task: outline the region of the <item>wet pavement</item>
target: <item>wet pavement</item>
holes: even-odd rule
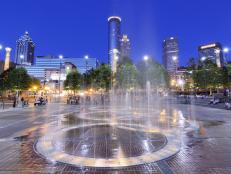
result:
[[[22,110],[12,111],[0,113],[0,173],[130,173],[161,173],[172,174],[170,173],[188,174],[227,173],[231,173],[231,112],[223,110],[189,105],[179,105],[173,106],[181,111],[183,116],[189,121],[192,126],[184,126],[181,138],[182,144],[180,152],[174,156],[162,161],[117,169],[92,168],[88,167],[77,167],[67,164],[47,160],[35,151],[35,145],[39,138],[43,137],[46,133],[52,131],[49,126],[57,127],[61,125],[79,124],[90,122],[85,116],[84,122],[81,118],[71,117],[65,118],[62,114],[70,113],[77,109],[77,106],[70,106],[62,104],[51,104],[47,106],[39,108],[30,108]],[[100,132],[98,141],[100,141],[100,135],[108,138],[113,143],[113,138],[106,132],[114,132],[110,127],[98,128],[101,130],[91,131],[97,127],[91,127],[90,129],[80,133],[77,129],[74,135],[87,134],[91,137],[92,132]],[[124,148],[128,155],[135,154],[139,155],[145,151],[144,146],[134,146],[141,144],[142,140],[136,138],[138,137],[130,132],[129,135],[133,135],[131,143],[135,144],[131,150],[135,152],[128,152],[125,145]],[[92,153],[92,146],[88,146],[90,150],[87,155],[97,154],[99,156],[104,157],[105,153],[102,154],[98,152],[104,151],[106,146],[100,146],[108,141],[104,141],[95,145],[96,148],[103,148],[96,153]],[[83,152],[80,145],[74,152],[67,148],[67,153],[76,153]],[[121,140],[126,146],[126,132],[122,132]],[[73,138],[73,132],[69,132],[67,139]],[[160,124],[163,120],[164,115],[160,115],[159,122]],[[194,127],[194,120],[198,120],[198,124],[195,124],[195,130],[191,129]],[[117,129],[117,134],[121,134],[121,129]],[[87,139],[88,144],[92,144],[91,139]],[[162,144],[155,143],[157,148]],[[115,152],[107,154],[115,155]],[[134,119],[134,123],[139,122]],[[128,121],[125,117],[124,122]],[[103,118],[107,119],[107,115]],[[96,118],[95,122],[99,122]],[[176,120],[173,117],[173,122]],[[138,135],[139,138],[143,135]],[[81,137],[81,135],[76,137]]]

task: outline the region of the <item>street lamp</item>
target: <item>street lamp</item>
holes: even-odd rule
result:
[[[149,59],[149,56],[145,55],[143,58],[143,59],[146,63]]]
[[[204,55],[201,59],[202,63],[203,62],[207,59],[206,58]]]
[[[59,58],[60,60],[63,59],[63,55],[59,55]]]
[[[37,90],[37,86],[33,86],[33,89],[36,91]]]
[[[174,56],[172,57],[173,61],[177,61],[178,57],[176,56]]]
[[[227,47],[223,49],[224,54],[225,53],[228,53],[229,51],[229,47],[228,49]]]
[[[88,62],[89,56],[87,55],[84,56],[85,62],[85,71],[84,84],[85,90],[87,87],[87,76],[88,66]]]
[[[228,47],[225,47],[223,50],[226,62],[226,65],[228,65],[228,61],[229,61],[228,57],[229,49]],[[228,88],[229,86],[230,79],[229,76],[230,76],[228,67],[227,66],[228,76]]]
[[[145,66],[147,66],[147,61],[148,63],[149,57],[150,56],[146,55],[143,57],[144,63],[145,61]],[[146,82],[147,80],[147,67],[146,68]]]
[[[148,108],[149,106],[149,94],[150,88],[149,90],[150,86],[150,81],[148,79],[148,64],[147,63],[149,59],[149,56],[147,55],[146,54],[143,58],[143,59],[145,63],[146,68],[145,73],[146,82],[147,94],[146,94],[148,98]]]
[[[61,95],[61,73],[62,63],[63,55],[59,55],[60,64],[59,75],[59,95]]]
[[[184,91],[184,89],[185,81],[182,79],[180,79],[177,81],[178,85],[179,86],[180,86],[182,91]]]
[[[87,60],[90,58],[88,57],[90,56],[86,55],[83,57]]]
[[[89,57],[90,56],[86,55],[84,57],[86,65],[86,73],[88,69],[88,61]]]
[[[205,68],[204,63],[204,62],[207,58],[204,56],[202,57],[200,58],[202,59],[200,59],[203,65],[202,64],[203,68]],[[204,85],[205,89],[207,85],[206,77],[206,74],[204,70]]]

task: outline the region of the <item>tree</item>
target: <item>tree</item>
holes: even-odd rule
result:
[[[74,71],[70,72],[67,76],[65,82],[64,80],[64,85],[65,89],[69,89],[73,91],[75,95],[75,92],[81,88],[82,80],[82,75],[77,71]]]
[[[122,89],[126,89],[135,88],[133,87],[137,86],[137,71],[136,66],[132,64],[132,62],[129,58],[125,57],[124,57],[123,61],[118,65],[116,75],[116,87]]]
[[[201,69],[203,70],[197,70],[193,71],[192,76],[194,84],[194,87],[201,89],[206,89],[207,87],[206,77],[206,73],[207,73],[205,69]]]
[[[95,69],[91,69],[87,71],[87,72],[83,74],[84,78],[84,84],[85,88],[89,88],[87,89],[94,87],[94,79],[96,79],[96,73]]]
[[[152,88],[167,87],[168,83],[168,75],[166,71],[163,66],[156,62],[152,59],[150,59],[146,61],[147,62],[142,61],[137,64],[138,76],[138,81],[140,86],[144,88],[145,88],[147,80],[148,81],[149,81],[152,87]]]
[[[110,89],[112,77],[112,74],[110,66],[105,64],[103,64],[99,66],[94,72],[93,77],[94,77],[93,82],[93,86],[97,89],[102,88],[100,89],[105,89],[107,91]]]
[[[227,69],[218,67],[212,62],[208,59],[203,62],[203,65],[201,61],[201,63],[196,70],[193,71],[192,77],[194,82],[194,86],[200,89],[204,89],[205,90],[209,89],[211,95],[213,89],[216,89],[223,86],[227,85],[228,77],[228,73]]]
[[[9,69],[8,70],[3,72],[0,76],[0,91],[2,92],[8,90],[10,88],[9,83],[9,77],[8,77],[10,72],[13,70],[11,68]]]
[[[13,69],[13,70],[9,72],[8,79],[9,86],[11,90],[16,90],[17,92],[21,92],[21,91],[29,89],[31,84],[31,78],[28,74],[26,70],[27,69],[21,68],[16,68],[18,69]]]
[[[126,64],[130,64],[130,65],[134,63],[132,61],[129,57],[125,56],[123,57],[120,59],[119,58],[118,65],[118,66]]]
[[[21,91],[29,89],[29,88],[31,85],[32,80],[30,76],[28,75],[26,70],[23,68],[19,68],[15,69],[11,68],[10,69],[4,72],[0,75],[0,90],[2,94],[2,101],[4,106],[3,94],[5,91],[10,90],[17,91],[17,97],[19,97]]]
[[[227,66],[227,75],[228,87],[230,87],[231,85],[231,64],[230,62]]]
[[[9,77],[8,79],[9,73],[11,70],[12,72],[12,68],[8,69],[8,70],[3,72],[0,76],[0,94],[3,105],[3,110],[4,108],[5,103],[4,100],[4,94],[6,91],[10,89],[9,82]]]
[[[84,87],[87,88],[103,89],[107,91],[109,90],[111,84],[112,76],[111,70],[110,66],[105,64],[101,64],[98,68],[89,70],[83,75],[84,77]]]

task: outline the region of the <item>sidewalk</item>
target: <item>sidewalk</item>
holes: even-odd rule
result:
[[[213,98],[211,97],[209,98],[205,98],[203,99],[199,98],[191,100],[190,99],[190,103],[186,103],[184,98],[176,98],[175,101],[176,103],[183,104],[189,104],[201,106],[206,107],[219,109],[228,110],[225,108],[225,104],[224,102],[216,104],[209,104],[211,99]]]
[[[4,108],[0,108],[0,113],[2,113],[12,111],[20,111],[26,109],[32,108],[34,106],[31,104],[28,106],[24,107],[20,106],[15,108],[11,107],[3,109]]]

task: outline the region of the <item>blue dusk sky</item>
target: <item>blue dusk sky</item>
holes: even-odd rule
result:
[[[15,41],[27,30],[32,38],[36,45],[35,55],[57,55],[61,54],[71,57],[81,57],[88,54],[99,59],[103,62],[107,61],[108,26],[107,21],[108,16],[115,15],[121,16],[122,20],[122,32],[126,34],[130,37],[132,46],[132,58],[136,62],[146,54],[150,55],[160,62],[162,62],[162,43],[165,38],[173,36],[178,37],[180,48],[180,61],[181,65],[185,65],[189,57],[198,57],[197,49],[198,45],[219,41],[225,46],[231,47],[231,0],[221,0],[217,1],[213,0],[0,0],[0,43],[5,46],[13,47],[12,58],[14,58],[15,48]],[[1,60],[4,56],[3,52],[0,52]]]

